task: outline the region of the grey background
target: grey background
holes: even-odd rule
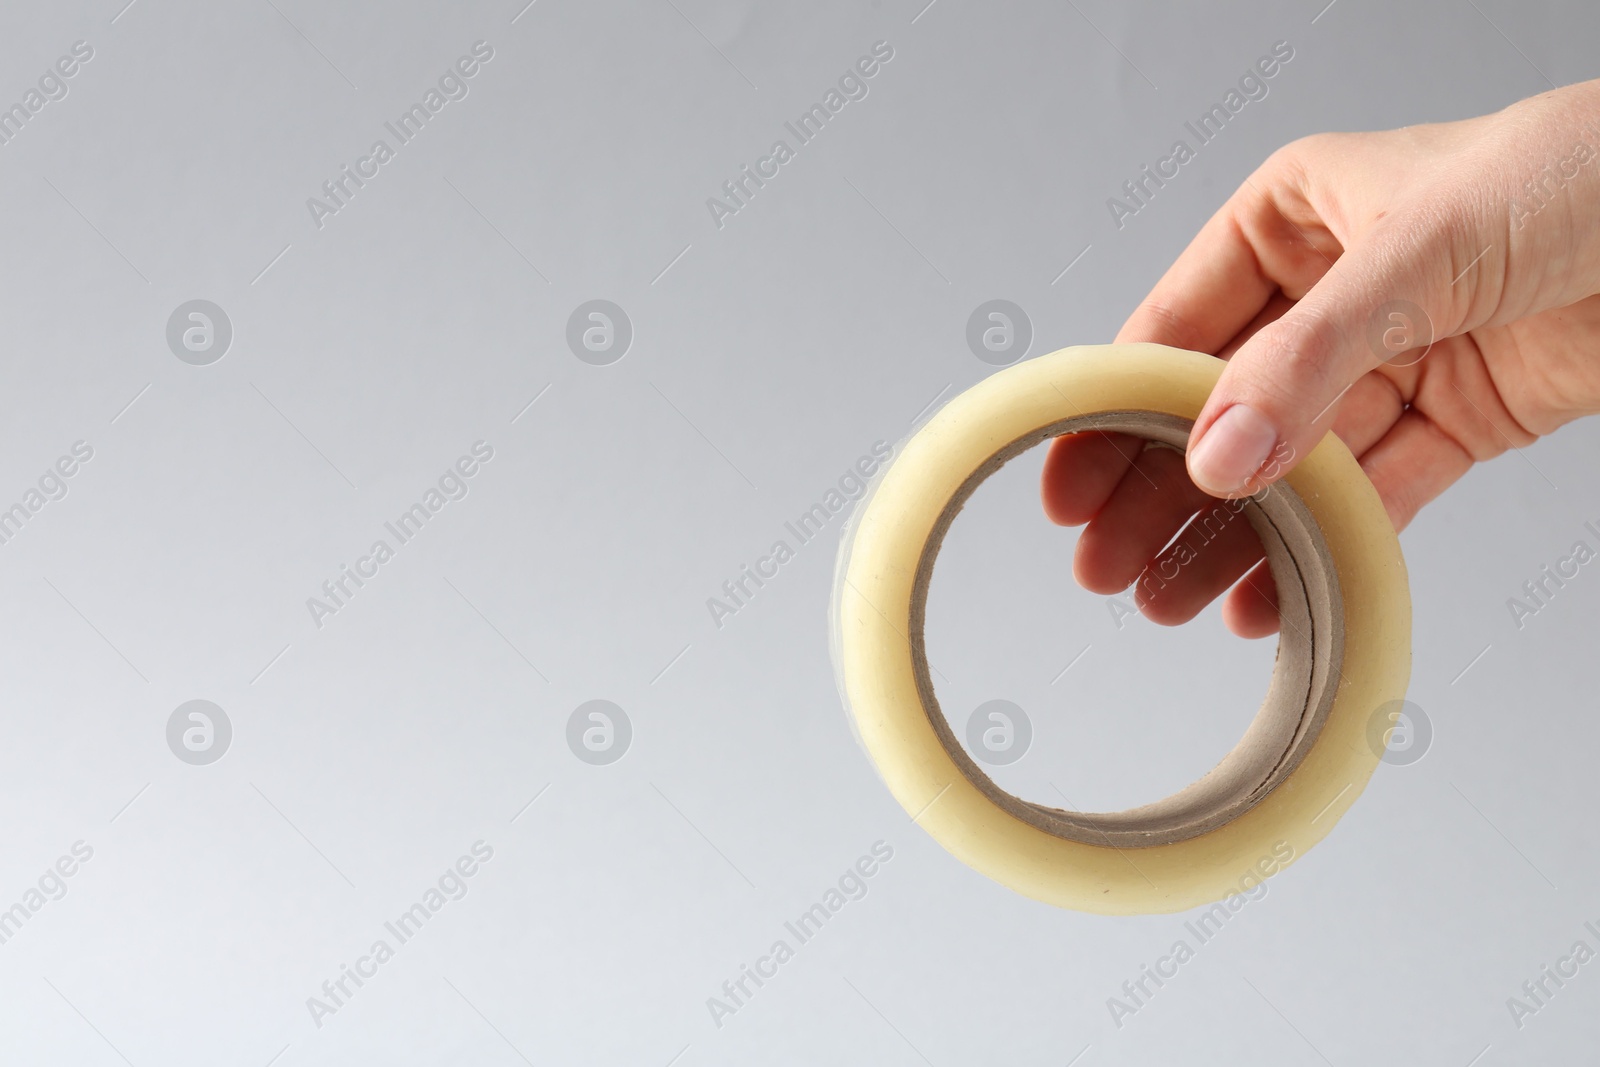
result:
[[[825,623],[838,521],[719,629],[704,605],[877,440],[897,441],[928,404],[992,373],[964,344],[967,315],[989,298],[1015,300],[1034,323],[1032,354],[1106,339],[1212,210],[1273,147],[1303,134],[1467,117],[1597,73],[1593,7],[1494,0],[1196,5],[912,3],[739,5],[693,1],[321,5],[304,0],[117,0],[0,10],[0,100],[10,103],[80,38],[95,56],[0,154],[1,499],[7,507],[80,438],[95,456],[0,552],[1,909],[80,839],[94,856],[0,951],[0,1028],[7,1062],[95,1064],[721,1064],[1574,1063],[1594,1058],[1600,964],[1588,966],[1519,1032],[1504,1002],[1599,920],[1592,637],[1600,580],[1589,567],[1519,632],[1504,603],[1600,518],[1599,427],[1584,424],[1475,470],[1404,533],[1415,607],[1413,699],[1434,720],[1434,748],[1414,766],[1383,766],[1353,812],[1119,1029],[1105,1002],[1183,934],[1184,915],[1110,919],[1052,910],[963,868],[908,821],[857,748],[833,686]],[[1214,612],[1175,632],[1113,616],[1068,577],[1073,534],[1044,522],[1030,453],[985,486],[951,536],[934,591],[930,643],[953,717],[996,697],[1029,709],[1035,747],[998,777],[1025,796],[1107,808],[1153,799],[1199,775],[1237,739],[1266,685],[1273,645],[1228,638]],[[1281,38],[1296,56],[1222,135],[1119,232],[1104,203]],[[704,204],[879,39],[896,55],[827,129],[719,231]],[[304,603],[481,438],[495,459],[335,617],[315,628]],[[481,38],[495,57],[340,213],[316,229],[304,203]],[[494,858],[340,1011],[316,1028],[305,1004],[480,838]],[[705,1004],[880,839],[895,853],[853,901],[719,1029]],[[565,347],[568,314],[592,298],[625,307],[636,336],[620,363],[592,367]],[[168,314],[197,297],[226,309],[235,338],[219,363],[191,367],[165,347]],[[566,748],[567,717],[588,699],[616,701],[634,728],[624,759],[594,767]],[[217,763],[189,766],[166,748],[167,716],[192,698],[226,709],[233,745]]]

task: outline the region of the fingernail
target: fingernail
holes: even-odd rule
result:
[[[1224,496],[1242,489],[1265,463],[1277,441],[1277,430],[1262,414],[1241,402],[1229,407],[1206,431],[1188,455],[1188,468],[1191,476],[1201,489],[1213,495]]]

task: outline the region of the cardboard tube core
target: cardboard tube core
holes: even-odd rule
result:
[[[1343,606],[1338,575],[1327,542],[1308,508],[1285,480],[1249,498],[1240,509],[1259,536],[1277,588],[1281,626],[1277,658],[1269,690],[1262,707],[1239,743],[1206,775],[1174,794],[1140,807],[1105,814],[1069,811],[1025,801],[999,788],[963,749],[935,697],[925,646],[926,603],[935,560],[950,525],[979,484],[1010,459],[1047,440],[1065,434],[1093,430],[1122,432],[1182,451],[1193,423],[1177,416],[1147,411],[1116,411],[1068,418],[1032,431],[998,449],[965,480],[947,502],[924,543],[918,559],[911,600],[910,640],[916,686],[929,722],[957,768],[986,797],[1013,816],[1053,836],[1092,845],[1131,848],[1158,846],[1202,835],[1241,816],[1283,783],[1312,747],[1334,701],[1344,653]],[[1240,502],[1218,502],[1217,507],[1236,507]]]

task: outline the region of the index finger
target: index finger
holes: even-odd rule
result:
[[[1297,299],[1325,273],[1338,253],[1337,244],[1297,191],[1293,168],[1271,161],[1257,176],[1277,197],[1266,195],[1249,179],[1207,222],[1119,331],[1118,343],[1150,342],[1215,354],[1252,326],[1281,293]],[[1078,434],[1056,438],[1047,454],[1041,480],[1046,512],[1056,522],[1072,526],[1089,521],[1112,496],[1142,444],[1122,434]],[[1307,235],[1308,230],[1325,238],[1333,255],[1324,254]]]
[[[1117,342],[1153,342],[1215,354],[1252,322],[1279,290],[1291,299],[1298,299],[1327,272],[1341,250],[1331,233],[1310,208],[1285,164],[1270,161],[1213,215],[1118,332]]]

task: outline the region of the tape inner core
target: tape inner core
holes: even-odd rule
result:
[[[1237,745],[1206,775],[1170,796],[1139,807],[1108,813],[1075,812],[1029,802],[1000,789],[963,749],[935,697],[925,646],[926,605],[935,559],[952,522],[979,485],[1009,460],[1057,435],[1093,430],[1121,432],[1183,450],[1192,424],[1189,420],[1157,412],[1123,411],[1073,417],[1036,429],[997,450],[955,490],[933,527],[919,557],[911,600],[910,639],[915,677],[924,710],[942,744],[966,778],[996,804],[1019,819],[1055,836],[1088,844],[1126,848],[1155,846],[1199,836],[1241,816],[1283,782],[1313,745],[1334,700],[1343,653],[1343,608],[1337,575],[1327,543],[1309,510],[1286,482],[1279,482],[1246,501],[1241,510],[1259,537],[1276,585],[1280,610],[1279,646],[1270,686],[1262,707]]]

